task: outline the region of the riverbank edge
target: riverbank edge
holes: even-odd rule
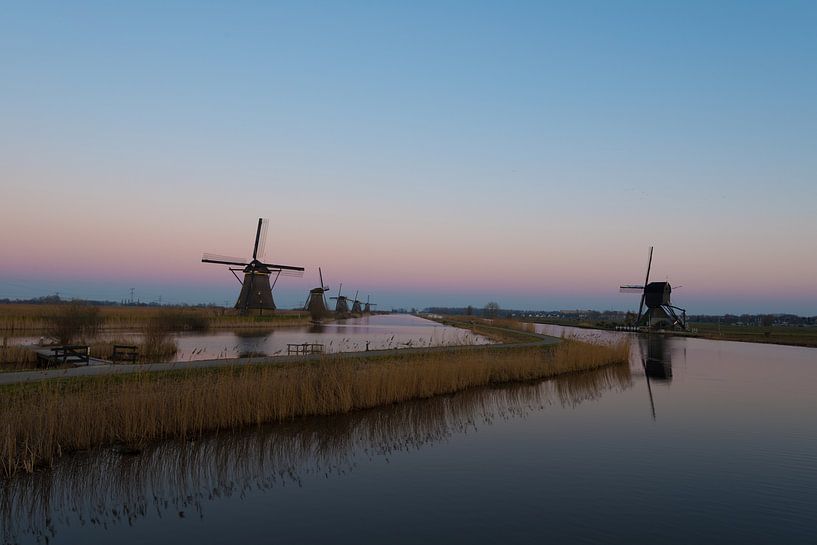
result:
[[[41,382],[7,385],[0,388],[0,471],[8,476],[20,471],[30,472],[50,464],[67,453],[118,444],[136,448],[153,441],[171,438],[188,439],[209,432],[292,420],[301,417],[338,414],[453,393],[486,386],[551,378],[628,362],[629,346],[609,346],[549,338],[540,342],[397,351],[323,356],[282,363],[175,369],[167,371],[60,378]]]
[[[668,336],[734,342],[764,344],[770,344],[780,346],[788,346],[806,348],[817,348],[817,338],[810,338],[791,340],[783,339],[772,337],[767,337],[763,334],[750,332],[745,334],[703,332],[679,334],[667,331],[663,332],[662,331],[649,333]],[[583,323],[572,323],[565,321],[546,321],[524,322],[519,323],[526,323],[567,327],[572,327],[580,329],[616,332],[616,328],[605,328]]]

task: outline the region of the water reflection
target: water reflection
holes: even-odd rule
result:
[[[537,383],[483,389],[333,417],[306,419],[290,424],[209,436],[195,441],[169,441],[157,443],[136,454],[118,448],[71,456],[59,462],[53,469],[19,477],[4,483],[0,492],[0,520],[5,544],[24,539],[48,543],[66,526],[90,526],[135,525],[150,517],[204,517],[207,504],[222,498],[239,497],[277,487],[300,486],[309,478],[330,478],[352,472],[359,463],[403,451],[413,451],[501,419],[522,418],[555,403],[569,408],[600,397],[606,391],[627,389],[633,384],[628,364]]]
[[[672,362],[668,339],[663,335],[647,335],[646,338],[641,337],[640,341],[642,350],[642,360],[646,376],[650,379],[669,382],[672,378]]]
[[[242,330],[179,334],[176,338],[178,349],[175,361],[186,361],[217,358],[232,358],[247,355],[253,357],[259,355],[287,355],[287,344],[323,344],[325,352],[332,353],[337,352],[390,349],[430,346],[484,344],[490,340],[465,330],[443,325],[414,316],[406,315],[379,315],[306,326],[283,327],[273,330]]]

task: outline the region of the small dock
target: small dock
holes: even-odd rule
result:
[[[48,347],[32,346],[31,349],[35,352],[37,360],[38,367],[45,368],[69,363],[77,367],[86,366],[107,365],[111,362],[97,358],[91,357],[89,347],[84,345],[70,345],[66,346],[58,346]]]

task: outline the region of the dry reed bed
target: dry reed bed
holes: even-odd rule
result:
[[[288,420],[305,416],[334,414],[449,393],[483,385],[542,379],[628,361],[629,345],[602,346],[567,339],[555,346],[546,348],[483,349],[386,356],[374,359],[328,357],[314,362],[288,365],[252,366],[51,381],[0,388],[0,470],[7,476],[21,470],[31,472],[39,465],[52,463],[63,453],[112,444],[139,446],[160,438],[189,438],[209,431]]]
[[[99,310],[103,329],[119,331],[142,329],[149,320],[170,314],[184,317],[190,320],[202,321],[212,328],[230,328],[308,324],[310,319],[309,314],[305,312],[283,310],[269,315],[239,315],[234,309],[210,308],[160,307],[95,306]],[[72,303],[60,304],[0,304],[0,332],[6,335],[37,334],[48,333],[55,318],[59,317],[65,307]]]

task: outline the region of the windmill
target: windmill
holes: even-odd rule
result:
[[[644,285],[625,285],[620,287],[621,293],[641,293],[641,298],[638,315],[635,325],[639,327],[643,325],[650,329],[662,329],[669,328],[686,330],[686,310],[671,304],[671,286],[669,282],[650,282],[649,277],[654,247],[650,246],[649,251],[647,271]],[[681,311],[682,317],[677,316],[676,310]],[[645,304],[647,308],[644,310]]]
[[[353,314],[357,314],[359,315],[363,313],[361,302],[358,298],[359,291],[356,291],[352,306],[351,313]]]
[[[332,297],[329,299],[337,300],[335,310],[336,315],[340,318],[348,317],[349,313],[348,300],[349,299],[341,294],[342,287],[342,283],[340,283],[337,297]]]
[[[313,322],[319,322],[329,314],[328,307],[326,303],[325,294],[330,288],[324,284],[321,269],[319,266],[320,287],[311,289],[309,293],[309,298],[303,310],[309,311]]]
[[[263,262],[268,224],[268,220],[259,218],[253,251],[251,259],[239,258],[207,253],[203,255],[202,262],[228,265],[230,270],[242,286],[235,308],[244,313],[252,309],[258,309],[261,314],[264,309],[272,310],[276,308],[272,295],[272,289],[280,276],[292,276],[299,277],[303,276],[304,267],[281,265]],[[238,276],[237,271],[244,272],[243,280]],[[269,278],[275,276],[271,286]]]
[[[371,307],[377,306],[376,304],[372,303],[370,303],[370,297],[371,296],[367,295],[367,300],[364,307],[363,308],[363,313],[365,314],[369,314],[373,313]]]

